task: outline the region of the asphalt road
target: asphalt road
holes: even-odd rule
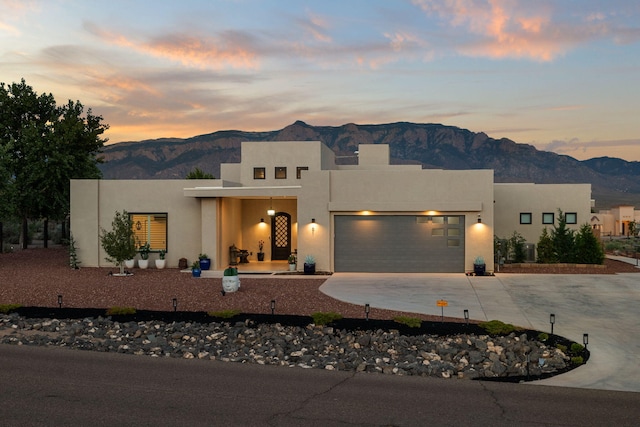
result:
[[[96,426],[117,424],[123,426],[201,426],[447,426],[545,426],[635,426],[640,424],[640,393],[469,381],[340,372],[195,360],[167,359],[63,349],[1,345],[0,350],[0,383],[2,400],[0,404],[0,426]]]

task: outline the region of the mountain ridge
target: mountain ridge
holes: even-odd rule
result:
[[[495,182],[570,183],[592,183],[592,193],[599,209],[619,204],[636,204],[640,198],[640,162],[629,162],[618,158],[602,157],[581,161],[568,156],[540,150],[528,144],[517,143],[507,138],[494,139],[483,132],[475,132],[449,125],[402,122],[383,124],[360,124],[349,123],[339,126],[312,126],[300,120],[279,130],[254,132],[238,130],[223,130],[187,138],[164,138],[116,143],[105,147],[102,156],[106,162],[99,166],[105,179],[181,179],[196,167],[220,177],[220,163],[240,163],[240,145],[242,141],[282,141],[289,140],[304,141],[319,140],[334,151],[339,164],[356,164],[355,152],[359,144],[389,144],[391,164],[421,164],[424,169],[493,169]]]

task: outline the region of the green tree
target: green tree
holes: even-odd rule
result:
[[[558,213],[558,225],[554,227],[551,233],[551,237],[553,244],[555,257],[559,263],[570,263],[575,262],[574,239],[574,232],[567,227],[566,220],[564,213],[559,208]]]
[[[209,173],[202,171],[200,168],[196,167],[191,171],[187,174],[186,179],[215,179],[213,175]]]
[[[638,231],[638,225],[636,221],[635,220],[628,222],[628,236],[633,237],[634,237],[637,235]]]
[[[127,211],[123,209],[122,213],[116,211],[112,224],[112,230],[108,232],[102,228],[100,237],[102,246],[108,256],[106,260],[115,264],[120,268],[120,274],[124,276],[124,261],[135,257],[137,250],[135,239],[135,234],[133,228],[133,223]]]
[[[69,211],[69,180],[76,178],[99,178],[101,174],[97,166],[100,161],[98,155],[106,140],[100,137],[109,126],[102,123],[102,117],[93,115],[90,108],[84,115],[84,107],[78,100],[58,107],[52,94],[39,95],[23,80],[19,83],[8,85],[0,83],[0,144],[4,151],[4,164],[7,168],[8,178],[4,177],[4,186],[11,215],[22,220],[22,246],[27,248],[28,219],[51,219],[64,219]]]
[[[510,244],[509,245],[512,251],[512,258],[515,263],[522,263],[526,260],[525,243],[526,241],[522,235],[515,230],[509,240]]]
[[[546,226],[542,232],[537,245],[537,263],[553,263],[557,262],[557,260],[554,249],[553,241],[547,230]]]
[[[603,249],[600,243],[589,224],[583,224],[580,228],[575,237],[575,255],[577,263],[592,264],[603,264],[605,257]]]

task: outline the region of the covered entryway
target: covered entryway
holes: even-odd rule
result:
[[[336,215],[334,219],[335,231],[334,249],[335,257],[335,272],[464,272],[465,240],[464,216],[455,215],[447,216],[386,215],[374,216]]]

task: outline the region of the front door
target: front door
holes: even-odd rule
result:
[[[272,229],[271,240],[272,244],[271,251],[271,260],[287,260],[289,255],[291,254],[291,215],[284,212],[277,212],[272,218],[271,231]]]

